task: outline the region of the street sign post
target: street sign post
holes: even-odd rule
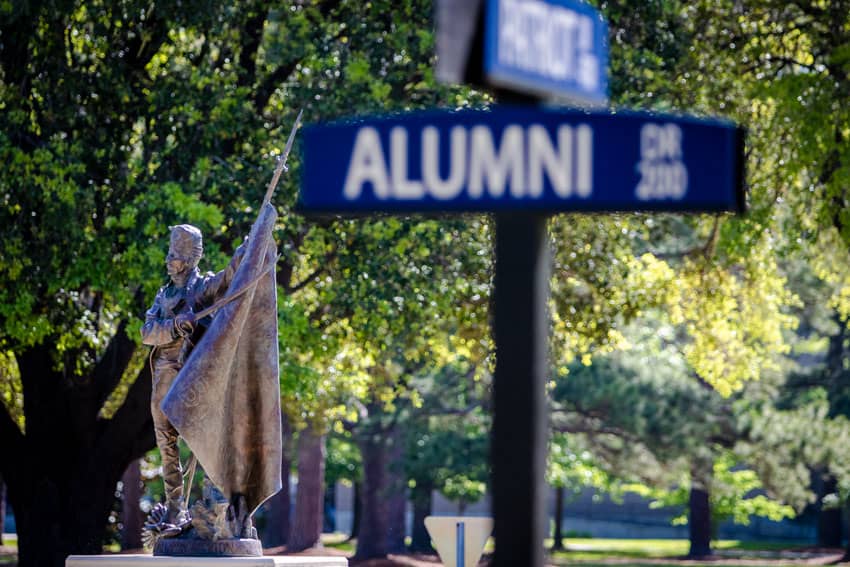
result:
[[[743,132],[728,122],[642,113],[588,112],[517,107],[495,107],[487,111],[429,111],[306,127],[304,133],[304,187],[301,199],[302,209],[313,212],[381,212],[443,211],[462,212],[535,211],[542,212],[665,211],[716,212],[742,210]]]

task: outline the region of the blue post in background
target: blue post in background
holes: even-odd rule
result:
[[[456,525],[456,567],[465,567],[464,563],[465,553],[465,529],[464,522],[458,522]]]

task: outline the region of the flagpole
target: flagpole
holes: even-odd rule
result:
[[[303,112],[303,107],[299,112],[292,128],[283,153],[277,157],[277,161],[275,170],[272,179],[269,184],[263,202],[263,206],[269,203],[283,172],[288,170],[286,163],[293,144],[295,135],[300,125]]]

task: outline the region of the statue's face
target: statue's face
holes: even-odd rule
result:
[[[189,264],[185,259],[175,253],[170,249],[166,257],[166,264],[167,272],[172,279],[176,282],[175,278],[179,278],[187,272]]]

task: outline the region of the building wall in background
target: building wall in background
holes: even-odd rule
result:
[[[564,532],[568,537],[627,538],[688,538],[688,526],[671,526],[671,519],[678,514],[678,510],[669,508],[650,508],[650,502],[634,494],[626,494],[621,502],[614,502],[608,496],[600,495],[589,489],[564,504]],[[736,525],[730,521],[723,522],[719,528],[719,539],[815,541],[816,537],[816,525],[812,518],[776,522],[754,516],[748,526]],[[350,534],[353,505],[353,488],[340,482],[335,490],[336,531]],[[432,511],[433,515],[459,515],[459,505],[434,492]],[[486,497],[480,501],[466,506],[465,516],[486,516],[490,514],[490,500]],[[547,510],[551,520],[554,510],[554,489],[548,492]],[[411,532],[412,508],[408,502],[407,511],[407,534]]]

